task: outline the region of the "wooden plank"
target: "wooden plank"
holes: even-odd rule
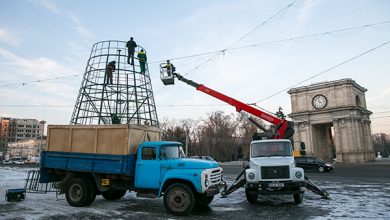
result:
[[[154,127],[138,125],[49,125],[48,128],[47,151],[54,151],[73,152],[86,153],[109,154],[119,155],[135,154],[139,144],[145,141],[157,141],[161,140],[161,129]]]

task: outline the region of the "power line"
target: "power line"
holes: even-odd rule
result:
[[[242,37],[235,41],[227,47],[221,50],[213,56],[210,58],[201,63],[194,68],[183,74],[185,75],[189,74],[191,72],[196,70],[201,66],[204,64],[209,62],[216,57],[222,53],[223,53],[228,49],[240,42],[249,35],[259,28],[263,26],[270,21],[275,17],[279,15],[288,9],[293,5],[295,4],[297,0],[294,0],[285,7],[280,10],[264,21],[248,32],[242,36]]]
[[[373,112],[373,114],[380,114],[385,113],[389,113],[390,111],[383,111],[381,112]]]
[[[370,119],[377,119],[386,118],[390,118],[390,116],[379,116],[377,117],[373,117]]]
[[[74,105],[0,105],[0,107],[9,108],[67,108],[74,107]],[[230,106],[227,104],[167,104],[163,105],[158,105],[156,106],[163,107],[202,107],[209,106],[207,107],[214,106]]]
[[[0,105],[0,107],[11,108],[63,108],[74,107],[74,105],[44,105]]]
[[[277,16],[278,16],[283,13],[288,9],[293,6],[296,2],[298,0],[294,0],[285,7],[280,10],[276,13],[251,30],[245,34],[240,38],[224,49],[226,49],[230,48],[234,45],[239,43],[240,42],[249,35],[259,28],[263,26]]]
[[[360,29],[364,29],[366,28],[385,24],[390,23],[390,20],[389,20],[381,22],[368,24],[346,28],[329,31],[322,32],[310,34],[294,37],[272,41],[260,43],[259,44],[247,45],[246,47],[252,46],[256,46],[269,44],[273,44],[278,43],[292,41],[307,38],[320,36],[334,34],[334,33],[350,31]]]
[[[192,58],[200,56],[208,55],[216,53],[224,53],[229,51],[234,50],[242,49],[252,47],[257,47],[259,46],[273,44],[285,42],[297,40],[313,37],[315,37],[334,34],[340,32],[344,32],[356,30],[361,29],[366,29],[366,28],[385,24],[390,23],[390,20],[386,20],[388,21],[385,21],[357,26],[339,29],[328,31],[321,32],[298,36],[287,38],[272,41],[262,42],[255,44],[246,45],[242,46],[228,48],[222,49],[206,52],[190,55],[182,56],[181,57],[169,58],[169,60],[178,60]],[[158,61],[153,61],[149,63],[160,63],[166,61],[164,60],[160,60]]]
[[[310,34],[277,40],[242,46],[222,49],[206,52],[190,55],[172,58],[168,60],[176,60],[185,59],[214,54],[216,54],[200,64],[195,68],[186,73],[185,75],[193,71],[198,68],[205,63],[210,61],[221,53],[225,53],[229,51],[243,49],[251,47],[256,47],[260,46],[273,44],[298,40],[312,37],[316,37],[325,35],[329,35],[341,32],[352,31],[352,30],[363,29],[379,25],[390,23],[390,21],[385,21],[381,22],[373,23],[359,26],[352,27],[322,32]],[[61,77],[57,77],[45,79],[42,79],[31,81],[16,83],[12,83],[0,85],[0,86],[4,87],[17,86],[24,86],[28,84],[37,83],[62,79],[80,76],[84,74],[75,74]],[[165,61],[161,60],[159,61],[155,61],[149,62],[150,64],[155,63],[160,63]]]
[[[375,50],[384,46],[390,43],[390,41],[387,41],[375,47],[370,49],[351,58],[327,69],[306,79],[295,84],[287,88],[273,94],[254,103],[259,103],[275,96],[279,94],[297,86],[314,78],[319,76],[323,74],[339,67],[356,59]]]
[[[84,75],[82,74],[73,74],[75,75],[71,75],[59,77],[44,79],[37,80],[24,82],[16,83],[14,83],[4,84],[0,86],[7,87],[16,85],[19,86],[23,86],[28,84],[37,83],[48,81],[56,80],[61,79],[69,78]]]
[[[354,12],[369,8],[370,7],[380,4],[385,3],[383,2],[388,2],[388,0],[383,0],[362,6],[358,8],[354,8],[347,11],[342,12],[338,14],[328,17],[317,20],[318,21],[311,22],[305,25],[310,25],[315,24],[320,22],[325,21],[336,18],[342,16],[347,15]]]

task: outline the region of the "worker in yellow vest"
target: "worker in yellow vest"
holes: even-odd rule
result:
[[[140,65],[141,73],[145,73],[146,65],[147,57],[143,49],[141,49],[140,53],[139,51],[137,57],[138,57]]]
[[[173,64],[169,62],[171,61],[167,60],[167,62],[165,66],[163,67],[166,68],[168,76],[171,77],[175,70],[175,68]]]

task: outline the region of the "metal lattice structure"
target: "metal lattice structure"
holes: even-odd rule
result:
[[[94,44],[88,61],[70,123],[75,124],[93,125],[100,124],[114,124],[112,123],[147,125],[160,127],[158,120],[147,62],[145,73],[141,73],[140,65],[137,59],[137,53],[143,48],[139,46],[135,49],[134,60],[134,65],[127,64],[127,58],[128,54],[125,41],[119,41],[112,40],[99,42]],[[110,61],[116,61],[116,70],[112,73],[113,84],[106,84],[106,67]]]

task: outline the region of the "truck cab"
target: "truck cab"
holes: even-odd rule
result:
[[[202,206],[207,205],[213,200],[214,196],[220,192],[224,185],[222,178],[222,169],[217,162],[186,158],[181,143],[168,141],[160,141],[156,142],[144,142],[138,148],[135,172],[135,181],[134,185],[137,192],[150,193],[154,194],[158,197],[164,194],[164,204],[167,210],[175,214],[186,214],[193,209],[194,205],[198,205]]]
[[[291,142],[286,139],[275,139],[271,140],[256,140],[251,142],[250,149],[250,156],[249,167],[245,172],[246,183],[245,190],[247,200],[251,203],[255,203],[258,199],[258,195],[287,194],[292,194],[296,204],[300,204],[303,200],[303,191],[301,188],[305,186],[304,179],[304,172],[302,168],[296,167],[293,155],[293,148]]]

